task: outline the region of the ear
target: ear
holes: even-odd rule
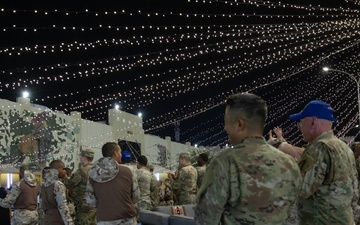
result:
[[[238,124],[238,128],[237,126],[238,130],[238,131],[242,131],[245,130],[246,124],[245,125],[245,120],[244,120],[241,118],[240,118],[237,120]]]

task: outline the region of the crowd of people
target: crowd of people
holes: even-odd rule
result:
[[[94,152],[90,149],[82,150],[80,159],[82,166],[73,173],[65,168],[64,163],[59,160],[53,160],[43,171],[44,182],[37,185],[35,177],[25,166],[20,168],[20,181],[12,186],[11,190],[7,195],[1,190],[0,206],[4,208],[1,215],[6,215],[6,220],[12,219],[12,225],[36,224],[45,225],[95,225],[138,225],[139,210],[152,210],[157,206],[194,204],[195,220],[197,224],[211,225],[254,224],[321,225],[336,224],[351,225],[360,223],[359,198],[358,186],[360,163],[360,143],[354,143],[350,148],[346,143],[335,136],[332,130],[332,125],[335,121],[334,111],[328,103],[318,100],[310,101],[301,112],[290,115],[290,119],[298,122],[298,126],[307,145],[300,147],[295,146],[284,139],[281,127],[275,127],[269,134],[269,139],[265,140],[263,134],[267,113],[267,106],[264,100],[258,96],[248,93],[230,95],[226,101],[224,128],[233,147],[225,149],[221,154],[209,161],[207,153],[200,154],[197,159],[197,167],[192,166],[190,154],[185,152],[179,155],[179,168],[174,172],[168,172],[166,179],[158,181],[153,173],[154,167],[143,154],[137,158],[136,169],[121,162],[121,148],[117,143],[109,142],[102,146],[102,157],[93,164]],[[10,207],[15,208],[12,216]]]

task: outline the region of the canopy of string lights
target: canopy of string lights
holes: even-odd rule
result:
[[[322,72],[322,67],[326,66],[352,74],[359,79],[359,12],[360,8],[359,1],[344,0],[338,1],[321,0],[316,2],[300,0],[295,1],[221,0],[183,0],[179,1],[159,0],[133,0],[107,1],[59,1],[3,2],[0,11],[0,75],[0,98],[14,100],[25,90],[29,92],[31,102],[69,113],[73,111],[81,112],[83,118],[96,121],[106,121],[108,109],[117,106],[122,110],[136,114],[142,112],[145,132],[163,137],[174,136],[174,124],[180,121],[180,141],[196,143],[205,146],[224,145],[228,143],[226,134],[223,130],[223,102],[228,95],[239,92],[250,92],[261,96],[267,101],[269,113],[264,135],[275,126],[283,127],[285,137],[296,144],[300,144],[302,138],[295,123],[288,120],[289,114],[299,112],[309,100],[319,99],[329,102],[336,111],[338,122],[333,125],[338,136],[343,136],[358,123],[356,85],[353,80],[337,71]]]

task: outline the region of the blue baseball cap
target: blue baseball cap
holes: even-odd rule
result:
[[[320,119],[330,120],[328,121],[336,122],[336,120],[333,116],[333,112],[335,112],[328,103],[324,102],[320,100],[313,100],[308,103],[301,112],[294,114],[293,114],[289,116],[290,120],[293,120],[298,121],[304,118],[309,117],[316,117]]]

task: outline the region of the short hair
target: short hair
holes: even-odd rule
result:
[[[146,156],[142,155],[140,155],[137,160],[139,164],[146,166],[148,162],[148,160]]]
[[[105,143],[102,147],[102,153],[103,157],[112,157],[117,149],[118,144],[114,142],[109,142]]]
[[[49,168],[54,169],[58,169],[62,166],[66,166],[65,165],[61,160],[54,160],[49,164]]]
[[[265,101],[260,97],[254,94],[248,93],[238,93],[229,96],[226,100],[226,104],[229,108],[229,112],[233,118],[238,118],[240,117],[246,120],[250,122],[246,124],[263,131],[265,125],[267,114],[267,105]]]
[[[207,163],[208,161],[208,155],[205,153],[201,153],[199,156],[203,161]]]

